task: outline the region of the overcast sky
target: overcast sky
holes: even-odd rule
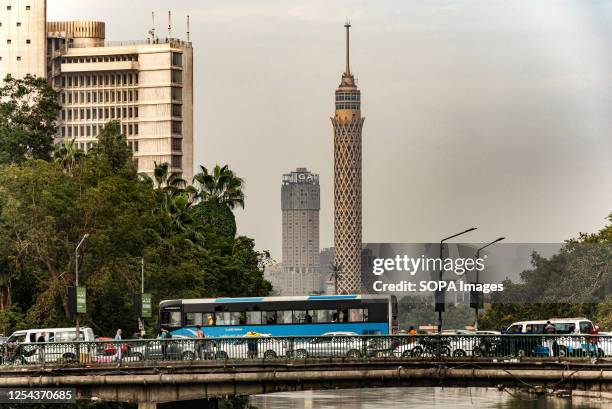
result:
[[[366,118],[363,135],[363,242],[429,242],[472,226],[480,227],[466,241],[486,241],[504,235],[510,242],[556,242],[601,228],[612,209],[612,3],[605,1],[528,0],[524,1],[322,0],[175,0],[105,0],[99,8],[84,0],[49,0],[49,20],[105,20],[108,40],[143,39],[150,26],[150,11],[156,11],[158,34],[166,36],[168,7],[173,7],[173,35],[185,36],[185,16],[190,13],[195,56],[195,164],[227,163],[246,180],[246,209],[237,214],[239,232],[255,238],[259,249],[270,249],[277,260],[281,261],[280,175],[301,166],[320,174],[322,206],[320,222],[321,247],[333,245],[333,133],[329,117],[333,114],[333,94],[343,70],[344,22],[347,16],[353,24],[351,64],[362,91],[362,111]]]

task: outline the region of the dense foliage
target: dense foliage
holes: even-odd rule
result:
[[[21,79],[16,79],[8,75],[0,89],[0,164],[13,163],[21,163],[29,158],[40,159],[49,159],[54,135],[56,135],[56,120],[60,107],[57,101],[57,93],[50,87],[45,79],[33,77],[29,75]]]
[[[55,162],[27,158],[0,168],[0,332],[8,333],[18,328],[75,325],[67,317],[67,287],[75,281],[75,245],[85,233],[89,234],[79,257],[80,284],[88,288],[88,310],[82,320],[99,334],[108,335],[121,327],[128,335],[138,324],[133,312],[132,294],[140,290],[140,256],[145,260],[145,287],[153,296],[154,305],[166,298],[265,295],[272,289],[263,278],[263,266],[269,254],[255,251],[253,239],[235,235],[235,220],[231,209],[237,204],[230,200],[244,185],[227,167],[219,167],[237,180],[220,186],[214,183],[188,185],[176,175],[168,175],[168,166],[160,163],[155,170],[155,182],[147,176],[137,174],[127,142],[117,122],[110,122],[104,129],[95,148],[85,154],[70,144],[55,150]],[[234,192],[228,196],[226,190],[229,185]]]
[[[516,320],[545,319],[556,317],[586,316],[606,330],[612,330],[612,223],[599,232],[594,234],[581,234],[577,239],[569,240],[563,247],[559,253],[549,258],[545,258],[537,254],[532,255],[533,269],[527,270],[521,274],[522,282],[517,284],[509,281],[504,282],[504,292],[495,294],[492,298],[492,304],[480,321],[480,328],[496,329],[507,326]],[[612,214],[608,219],[612,222]]]

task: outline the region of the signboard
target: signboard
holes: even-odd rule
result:
[[[152,314],[152,310],[151,306],[152,302],[152,298],[150,293],[143,293],[142,296],[141,313],[141,317],[144,318],[151,318]]]
[[[86,313],[86,288],[84,287],[77,287],[76,290],[76,312],[79,313]]]

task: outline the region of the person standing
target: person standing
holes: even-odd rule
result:
[[[589,331],[589,348],[591,352],[591,356],[594,357],[598,357],[599,353],[598,345],[599,339],[599,337],[598,337],[600,329],[598,325],[597,325],[593,327],[593,329]]]
[[[122,330],[118,329],[114,338],[115,342],[116,354],[116,358],[117,362],[121,362],[122,356],[122,350],[121,352],[122,347],[121,343],[122,339]]]
[[[197,338],[195,342],[196,352],[199,359],[204,359],[204,352],[203,354],[204,346],[204,341],[205,335],[203,331],[202,330],[200,325],[196,325],[196,338]]]

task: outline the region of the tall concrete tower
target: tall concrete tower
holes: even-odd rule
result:
[[[305,168],[297,168],[297,170],[283,176],[281,191],[282,223],[282,265],[283,271],[279,289],[280,295],[307,295],[322,288],[319,265],[319,222],[320,196],[319,175],[312,173]]]
[[[361,258],[362,236],[362,129],[365,118],[361,117],[360,102],[360,92],[350,71],[349,43],[350,33],[350,22],[345,24],[346,32],[346,66],[339,86],[335,93],[335,116],[331,119],[334,130],[334,260],[341,272],[338,283],[338,293],[343,294],[359,293],[361,289]]]

